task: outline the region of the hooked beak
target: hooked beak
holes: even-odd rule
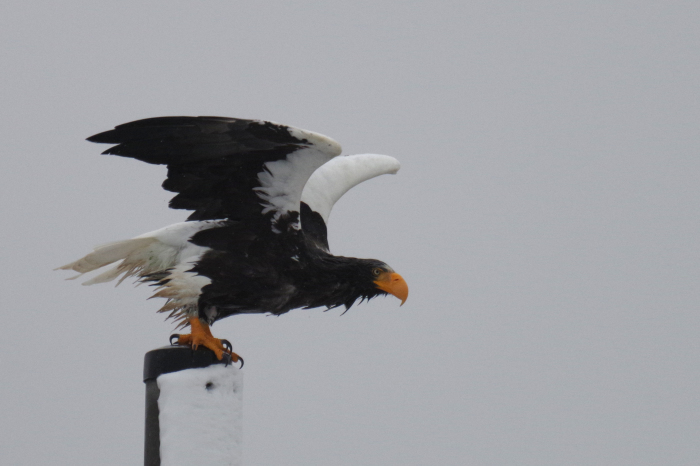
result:
[[[380,275],[374,283],[377,288],[400,299],[403,306],[408,296],[408,286],[404,279],[397,273],[393,273],[385,272]]]

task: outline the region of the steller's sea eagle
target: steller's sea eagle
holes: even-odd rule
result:
[[[296,308],[334,307],[343,306],[348,309],[357,301],[391,293],[405,303],[409,290],[403,278],[383,261],[335,256],[329,253],[326,224],[333,205],[349,189],[363,181],[382,174],[396,173],[400,167],[397,160],[386,155],[368,154],[339,157],[342,149],[337,142],[323,135],[267,121],[214,117],[160,117],[134,121],[88,138],[90,142],[116,144],[102,153],[132,158],[153,164],[167,165],[168,172],[162,188],[178,194],[170,200],[170,208],[193,210],[186,222],[176,224],[126,240],[100,246],[85,257],[59,268],[84,274],[116,262],[116,266],[88,281],[87,285],[135,276],[158,287],[154,296],[168,299],[159,312],[167,312],[183,326],[191,326],[191,334],[172,336],[178,344],[212,349],[220,361],[226,353],[235,361],[239,360],[228,342],[213,337],[208,327],[216,321],[235,314],[254,313],[282,314]]]

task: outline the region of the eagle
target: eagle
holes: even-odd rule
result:
[[[332,139],[320,134],[268,121],[217,117],[170,116],[136,120],[90,137],[87,141],[114,145],[101,153],[131,158],[167,167],[167,177],[161,187],[176,194],[168,203],[171,208],[193,211],[186,220],[130,239],[98,246],[85,257],[58,268],[78,272],[73,279],[111,264],[117,264],[83,284],[89,285],[118,279],[117,285],[130,276],[156,287],[155,297],[167,299],[158,312],[165,312],[183,328],[190,326],[190,334],[172,334],[170,343],[209,348],[220,361],[225,356],[235,362],[243,361],[232,349],[230,341],[213,337],[210,327],[215,321],[237,314],[260,313],[280,315],[294,309],[350,307],[355,303],[390,294],[405,303],[409,289],[404,279],[388,265],[380,260],[335,256],[330,253],[327,238],[327,222],[335,202],[354,185],[379,175],[396,173],[401,166],[394,157],[376,154],[341,156],[341,146]]]

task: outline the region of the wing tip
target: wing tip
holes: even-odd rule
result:
[[[371,163],[375,168],[376,176],[383,174],[395,174],[400,170],[401,166],[400,162],[395,157],[383,154],[367,153],[362,154],[357,154],[346,156],[359,161],[363,159]]]

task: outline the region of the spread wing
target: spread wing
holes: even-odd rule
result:
[[[321,248],[328,251],[327,230],[327,225],[331,210],[336,202],[351,188],[362,182],[383,174],[396,174],[400,168],[400,163],[394,158],[386,155],[372,154],[360,154],[334,158],[317,169],[309,179],[303,190],[301,198],[301,214],[303,231],[306,237],[311,239]]]
[[[327,161],[340,154],[341,148],[338,143],[323,135],[271,122],[220,117],[158,117],[131,122],[88,138],[90,142],[116,144],[102,153],[137,159],[148,163],[166,165],[169,170],[163,188],[178,194],[170,200],[170,208],[194,210],[187,220],[204,220],[227,219],[245,223],[248,229],[280,232],[282,218],[287,228],[299,229],[300,198],[305,184],[314,171]]]

